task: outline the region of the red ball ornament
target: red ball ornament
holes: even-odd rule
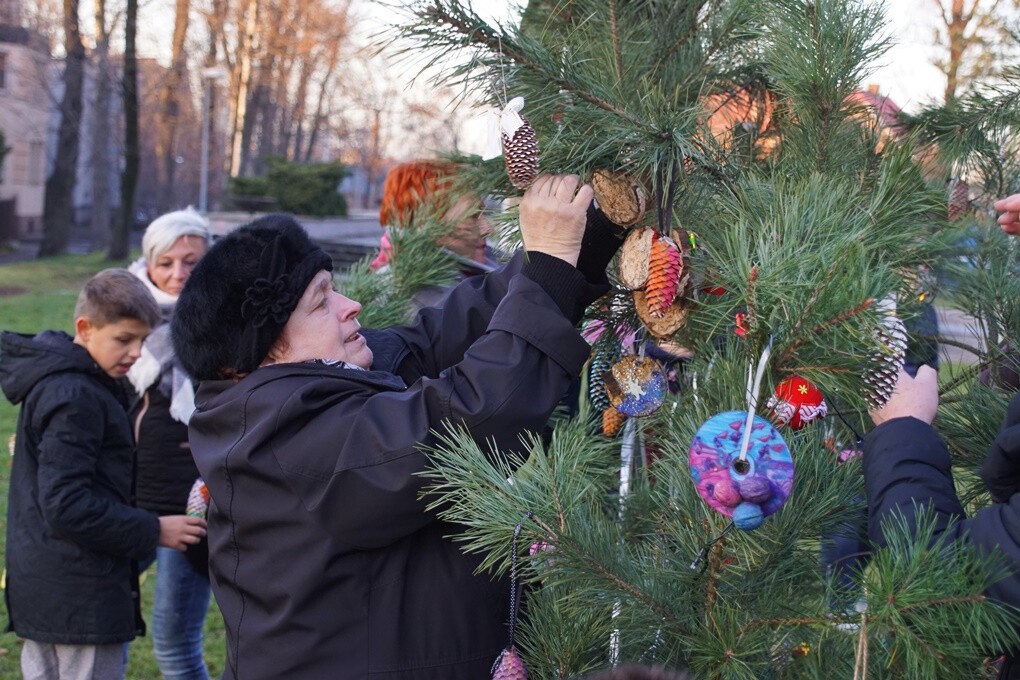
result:
[[[810,422],[827,414],[827,405],[821,392],[813,383],[799,376],[792,376],[785,379],[778,384],[772,397],[768,399],[767,407],[772,410],[775,421],[780,425],[787,424],[793,429],[800,429]]]

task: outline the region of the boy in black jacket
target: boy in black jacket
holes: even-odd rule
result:
[[[143,632],[134,561],[151,553],[157,544],[182,550],[205,534],[204,520],[184,516],[160,517],[132,507],[133,440],[125,407],[127,394],[121,380],[140,354],[141,345],[152,326],[160,321],[160,310],[141,282],[127,270],[107,269],[92,277],[81,290],[75,310],[75,337],[56,331],[45,331],[33,337],[9,332],[0,335],[0,385],[10,402],[21,405],[8,499],[6,602],[10,629],[25,640],[21,661],[24,678],[68,678],[121,679],[124,674],[124,644]]]

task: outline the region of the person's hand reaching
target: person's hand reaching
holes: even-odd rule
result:
[[[994,209],[1000,213],[997,221],[1004,232],[1014,235],[1020,234],[1020,192],[1000,199],[994,203]]]
[[[593,198],[593,191],[588,184],[579,186],[581,180],[575,175],[543,175],[538,177],[525,193],[520,205],[520,221],[522,235],[526,250],[540,252],[558,258],[576,266],[585,229],[587,209]]]
[[[937,372],[929,365],[921,365],[914,378],[901,369],[893,394],[884,405],[868,411],[876,426],[893,419],[904,417],[913,417],[928,424],[933,421],[938,405],[938,395]]]

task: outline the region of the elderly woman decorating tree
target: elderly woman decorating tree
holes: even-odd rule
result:
[[[174,346],[184,367],[200,382],[190,428],[193,454],[210,491],[209,534],[211,583],[225,620],[228,645],[225,678],[472,680],[486,677],[506,643],[510,588],[506,580],[475,572],[483,556],[465,554],[452,537],[464,529],[440,520],[421,497],[427,461],[420,447],[435,443],[434,431],[449,421],[465,427],[482,445],[519,446],[519,433],[540,430],[590,351],[576,327],[585,307],[609,290],[604,268],[621,243],[615,226],[585,220],[593,191],[574,176],[542,176],[527,190],[520,207],[520,225],[527,253],[517,253],[503,269],[461,282],[440,307],[423,308],[413,325],[373,331],[359,327],[360,304],[334,291],[330,259],[290,216],[264,216],[218,241],[196,268],[179,301],[172,324]]]
[[[136,505],[161,516],[183,514],[198,473],[189,447],[187,424],[195,405],[192,381],[175,358],[171,344],[169,320],[179,296],[192,271],[208,249],[210,238],[207,219],[190,208],[161,215],[148,226],[142,240],[143,257],[131,265],[130,270],[145,283],[164,313],[164,322],[147,337],[140,357],[127,375],[140,397],[132,413],[137,446]],[[207,544],[204,540],[182,552],[166,548],[156,548],[156,585],[151,627],[155,655],[162,675],[169,680],[207,680],[208,674],[203,657],[203,627],[210,600]]]

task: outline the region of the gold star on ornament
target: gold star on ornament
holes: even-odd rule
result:
[[[803,395],[807,394],[808,390],[807,386],[805,385],[800,385],[798,388],[799,393]]]

